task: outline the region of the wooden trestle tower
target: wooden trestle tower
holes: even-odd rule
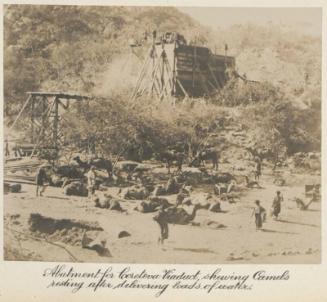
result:
[[[213,54],[209,48],[191,45],[187,45],[186,41],[183,36],[173,32],[167,32],[158,38],[154,31],[152,45],[147,53],[141,69],[134,89],[131,96],[132,100],[134,100],[142,95],[146,95],[159,98],[161,100],[167,97],[181,98],[190,97],[204,97],[212,95],[221,89],[229,79],[235,69],[235,58],[230,56]]]
[[[55,92],[27,92],[28,97],[16,118],[10,129],[12,129],[17,123],[22,122],[29,135],[27,141],[31,144],[32,148],[31,157],[40,149],[53,149],[58,150],[63,142],[62,127],[62,111],[68,109],[71,101],[87,101],[92,99],[87,96]],[[26,116],[26,112],[29,117]]]

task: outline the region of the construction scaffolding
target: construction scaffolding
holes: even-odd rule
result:
[[[31,157],[36,154],[37,151],[41,149],[48,149],[59,150],[59,148],[63,142],[62,123],[62,112],[68,109],[71,101],[86,101],[91,100],[91,97],[57,92],[27,92],[28,97],[8,132],[10,136],[10,132],[17,124],[21,119],[25,118],[24,124],[28,134],[28,139],[27,139],[29,147],[27,152]],[[26,122],[26,112],[29,117]]]
[[[174,85],[174,81],[171,63],[168,58],[164,42],[158,47],[154,41],[152,45],[147,53],[145,60],[140,70],[137,82],[130,98],[134,101],[137,98],[142,95],[146,95],[159,98],[161,100],[168,97],[173,95]]]
[[[131,96],[132,101],[141,96],[146,95],[156,97],[161,100],[171,97],[176,98],[201,97],[209,96],[221,90],[235,70],[235,58],[227,55],[227,50],[225,50],[225,55],[217,55],[212,53],[209,48],[185,44],[186,40],[180,34],[173,32],[164,33],[158,40],[154,31],[152,44],[146,55],[144,62],[142,66],[134,89]]]

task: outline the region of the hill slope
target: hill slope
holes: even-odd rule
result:
[[[183,33],[189,38],[194,29],[202,30],[202,27],[186,15],[174,8],[128,7],[63,6],[12,5],[6,5],[4,17],[5,32],[4,37],[4,69],[5,107],[7,114],[11,111],[16,111],[23,101],[25,92],[40,89],[76,91],[80,93],[88,93],[93,92],[98,83],[100,74],[108,69],[114,58],[121,55],[131,54],[129,43],[130,38],[140,38],[146,30],[149,34],[155,29],[159,31],[173,30]]]

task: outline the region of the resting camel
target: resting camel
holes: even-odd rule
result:
[[[85,170],[89,170],[91,166],[94,166],[99,169],[103,169],[107,171],[109,179],[112,176],[113,168],[112,162],[109,160],[101,158],[93,159],[92,159],[90,163],[84,162],[81,160],[79,156],[77,156],[73,158],[79,165],[79,166]]]
[[[77,168],[73,166],[66,165],[60,166],[54,168],[54,173],[61,177],[65,177],[74,179],[81,178],[83,177],[83,173]]]
[[[249,189],[250,188],[255,188],[253,187],[261,188],[261,187],[257,181],[250,181],[247,175],[246,177],[245,175],[246,185]]]
[[[152,197],[147,201],[143,201],[134,208],[135,211],[138,211],[142,213],[147,213],[156,212],[161,205],[165,210],[168,207],[173,206],[164,198],[156,197]]]
[[[306,204],[299,198],[295,198],[296,203],[298,208],[303,211],[305,210],[309,210],[308,209],[310,205],[315,199],[313,198]]]
[[[185,225],[191,222],[195,218],[197,210],[202,207],[200,206],[202,205],[196,204],[193,209],[191,214],[189,214],[182,208],[174,207],[170,207],[165,210],[165,211],[167,215],[167,221],[168,223]]]

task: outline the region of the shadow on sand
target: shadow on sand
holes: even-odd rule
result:
[[[70,199],[65,197],[52,196],[46,195],[48,196],[43,195],[43,197],[45,197],[53,199],[68,200]]]
[[[299,233],[291,232],[287,232],[279,231],[268,229],[261,229],[262,232],[273,233],[288,234],[297,234]]]
[[[173,248],[173,250],[180,251],[185,251],[199,253],[210,253],[215,254],[215,252],[205,248],[197,248],[199,249],[191,248]]]
[[[304,211],[313,212],[320,212],[320,210],[316,209],[307,209]]]
[[[291,221],[280,219],[276,221],[279,222],[293,224],[307,226],[319,228],[319,226],[318,225],[303,223]]]

